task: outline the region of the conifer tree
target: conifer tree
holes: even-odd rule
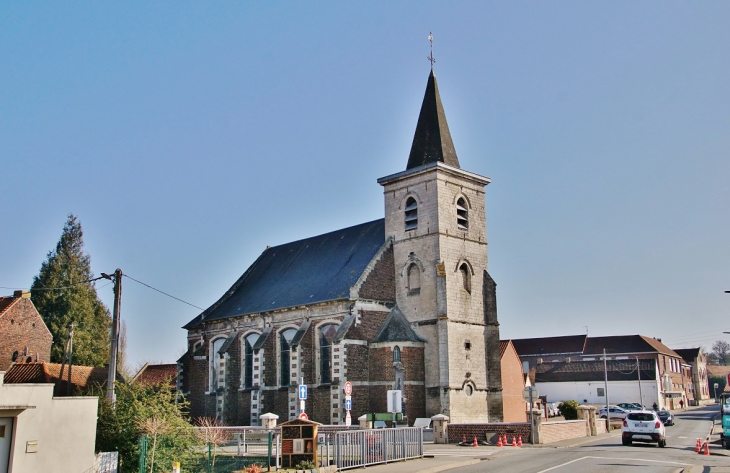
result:
[[[90,256],[84,252],[83,233],[81,225],[76,216],[69,214],[61,236],[54,250],[50,251],[31,287],[31,298],[53,336],[53,344],[51,350],[51,362],[62,362],[67,339],[69,324],[74,323],[73,352],[73,365],[103,366],[108,363],[109,356],[111,319],[109,311],[99,299],[93,282],[87,282],[94,278],[90,265]]]

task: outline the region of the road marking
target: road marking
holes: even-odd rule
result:
[[[479,457],[490,456],[497,452],[480,452],[468,453],[470,452],[448,453],[424,451],[424,455],[435,456],[443,456],[466,457]]]
[[[678,462],[664,461],[643,459],[634,458],[612,457],[586,456],[546,469],[542,470],[536,473],[543,473],[557,469],[562,467],[582,460],[589,459],[623,460],[644,462],[659,463],[673,464],[675,465],[690,466],[691,464],[684,463]]]
[[[686,439],[689,437],[683,436],[678,436],[679,439]]]

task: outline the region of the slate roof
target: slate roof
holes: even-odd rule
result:
[[[518,353],[521,357],[528,356],[559,355],[578,353],[582,353],[584,349],[587,335],[573,335],[571,336],[547,337],[524,339],[512,339],[513,344]]]
[[[676,349],[672,350],[683,358],[683,360],[689,363],[694,363],[695,359],[699,357],[700,352],[701,348],[697,347],[696,348]]]
[[[535,382],[571,382],[604,381],[604,361],[580,361],[545,363],[538,364],[535,368]],[[628,381],[639,380],[635,360],[607,360],[606,364],[609,381]],[[655,380],[656,376],[655,361],[651,359],[639,359],[642,380]]]
[[[427,164],[439,161],[456,168],[460,168],[459,163],[447,123],[436,80],[432,70],[429,76],[407,165],[407,170]]]
[[[640,335],[625,335],[621,336],[595,337],[588,337],[586,343],[584,355],[595,355],[602,354],[604,347],[609,354],[626,353],[637,353],[656,352],[675,357],[679,357],[679,355],[658,340],[653,338]]]
[[[32,362],[30,363],[15,363],[5,374],[4,382],[9,384],[20,383],[55,383],[54,396],[65,396],[67,391],[67,384],[69,369],[68,365],[64,366],[63,379],[60,379],[62,365],[58,363],[40,362]],[[108,367],[93,367],[77,365],[73,365],[71,372],[71,380],[72,386],[71,395],[77,395],[78,391],[96,386],[105,387],[108,379]],[[116,381],[124,381],[122,375],[117,373]]]
[[[150,364],[146,363],[134,377],[132,381],[143,386],[156,386],[164,384],[172,388],[176,387],[176,383],[178,372],[178,368],[177,364]]]
[[[371,341],[376,343],[381,342],[400,342],[407,341],[425,343],[425,341],[416,334],[400,309],[397,306],[392,308],[389,314],[386,318],[377,336]]]
[[[259,257],[224,295],[214,304],[183,327],[191,329],[204,321],[217,320],[279,309],[349,298],[350,290],[375,256],[385,243],[384,219],[377,220],[306,239],[268,248]]]

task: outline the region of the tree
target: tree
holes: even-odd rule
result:
[[[175,391],[152,386],[144,386],[137,384],[118,383],[116,390],[116,402],[113,407],[106,397],[102,388],[95,388],[91,394],[99,396],[99,406],[96,437],[96,451],[118,451],[120,459],[120,472],[139,472],[140,436],[149,435],[146,472],[159,472],[169,470],[173,461],[181,462],[184,471],[195,471],[205,455],[205,450],[196,437],[189,419],[185,413],[189,403],[180,399]]]
[[[111,320],[109,311],[99,299],[93,282],[88,282],[95,277],[90,268],[90,256],[84,252],[83,233],[81,225],[76,216],[69,214],[56,248],[49,252],[31,286],[31,299],[44,320],[54,338],[51,350],[51,361],[61,362],[64,354],[69,324],[74,323],[73,356],[73,364],[95,366],[104,366],[108,361],[110,346],[110,332]]]
[[[707,356],[709,364],[720,365],[730,365],[730,343],[722,340],[717,340],[713,345],[711,350]]]

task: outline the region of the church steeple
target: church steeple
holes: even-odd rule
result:
[[[406,170],[426,164],[438,161],[460,169],[459,163],[450,134],[433,70],[431,70],[422,104]]]

